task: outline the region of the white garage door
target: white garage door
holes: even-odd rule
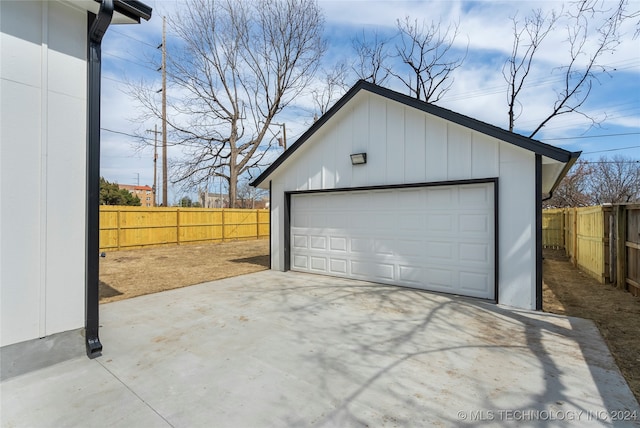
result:
[[[291,270],[318,273],[495,300],[495,248],[494,193],[493,183],[325,193],[294,194],[291,198]]]

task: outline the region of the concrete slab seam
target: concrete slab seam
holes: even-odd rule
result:
[[[148,403],[128,385],[123,381],[114,373],[100,361],[98,360],[96,361],[109,373],[128,390],[153,412],[166,422],[171,428],[175,428],[167,419]]]

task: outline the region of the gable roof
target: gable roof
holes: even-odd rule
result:
[[[566,164],[551,190],[555,189],[564,175],[577,159],[581,152],[571,152],[506,130],[438,106],[424,102],[400,93],[360,79],[355,85],[304,133],[299,137],[297,141],[293,144],[249,185],[257,187],[297,150],[317,131],[360,91],[364,90],[422,111],[481,133],[498,139],[557,161]]]

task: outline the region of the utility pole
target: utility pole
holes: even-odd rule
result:
[[[153,182],[154,202],[154,206],[158,206],[157,195],[157,161],[158,157],[157,150],[157,137],[160,132],[157,129],[157,124],[154,125],[154,130],[148,130],[146,131],[154,133],[154,152],[153,165],[154,175]]]
[[[168,183],[167,176],[167,133],[166,110],[166,17],[163,16],[162,47],[162,151],[163,187],[162,192],[163,206],[168,207],[167,188]]]
[[[272,124],[283,127],[282,128],[283,136],[278,138],[278,145],[284,149],[286,152],[287,147],[286,130],[286,124],[284,123],[275,123],[275,122]]]

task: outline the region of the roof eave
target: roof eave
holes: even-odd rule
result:
[[[554,183],[549,192],[550,196],[556,190],[562,180],[577,161],[582,152],[578,151],[579,152],[570,152],[570,159],[566,162],[564,167],[556,179]]]

